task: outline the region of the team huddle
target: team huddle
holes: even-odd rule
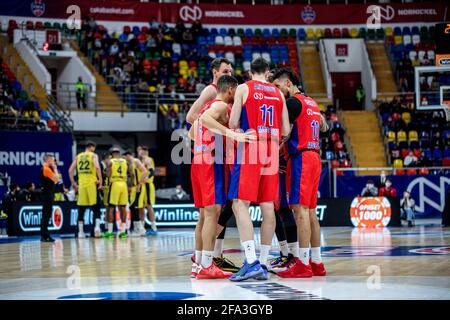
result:
[[[157,233],[155,214],[153,208],[155,201],[155,187],[153,182],[155,171],[154,160],[148,155],[148,147],[140,145],[137,149],[138,158],[133,157],[132,151],[125,151],[122,156],[118,148],[112,147],[101,163],[95,153],[96,144],[89,140],[86,144],[86,150],[78,155],[69,168],[69,174],[72,186],[77,193],[78,219],[78,238],[85,238],[84,227],[84,215],[87,209],[92,209],[94,216],[95,224],[93,237],[114,238],[113,230],[116,210],[119,209],[121,222],[118,238],[127,238],[127,214],[126,207],[129,206],[134,229],[130,236],[138,237]],[[106,231],[102,234],[100,226],[100,211],[102,203],[106,209]],[[149,219],[151,223],[151,229],[147,232],[145,228],[145,209],[147,209]],[[75,171],[78,176],[75,180]]]
[[[187,121],[192,125],[188,136],[194,141],[191,177],[195,207],[200,208],[200,217],[195,230],[195,253],[192,258],[191,276],[200,279],[228,278],[232,281],[241,281],[249,279],[267,280],[269,270],[282,277],[296,278],[324,276],[326,272],[321,258],[320,245],[320,227],[316,215],[317,197],[321,171],[320,146],[320,133],[329,130],[316,102],[300,91],[298,77],[289,69],[269,70],[269,63],[260,57],[251,62],[250,72],[251,80],[240,85],[232,75],[232,65],[227,59],[216,59],[212,62],[213,82],[204,89],[189,111]],[[245,257],[243,265],[240,269],[223,256],[223,241],[227,223],[234,213]],[[259,258],[256,254],[253,225],[249,213],[250,204],[259,205],[263,216]],[[279,258],[268,260],[272,239],[275,232],[278,239],[281,253]]]

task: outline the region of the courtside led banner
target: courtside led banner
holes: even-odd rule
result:
[[[399,203],[398,199],[378,198],[368,198],[358,205],[356,210],[362,211],[356,214],[362,222],[358,225],[354,224],[355,209],[352,202],[354,198],[343,198],[339,199],[327,198],[319,200],[316,213],[321,226],[348,226],[369,227],[400,226]],[[200,214],[199,210],[191,203],[173,203],[156,204],[154,208],[156,220],[159,227],[195,227]],[[15,236],[39,235],[42,213],[42,205],[36,202],[14,203],[12,225],[8,227],[8,234]],[[76,202],[55,202],[49,224],[50,232],[56,234],[74,234],[78,232],[78,210]],[[249,210],[251,219],[256,227],[261,226],[262,214],[259,206],[251,206]],[[83,217],[85,227],[87,232],[93,228],[94,224],[93,211],[86,210]],[[115,216],[115,226],[116,230],[122,229],[118,210]],[[131,214],[127,209],[127,230],[131,225]],[[231,227],[235,227],[236,223],[233,216],[227,224]],[[104,207],[101,211],[101,224],[104,224],[105,212]],[[380,209],[373,205],[374,200],[377,204],[381,201],[384,209]],[[379,210],[385,210],[389,208],[389,220],[385,211],[379,214]],[[151,221],[146,220],[148,229]]]
[[[47,18],[73,19],[79,9],[83,20],[87,16],[93,16],[98,20],[148,22],[153,17],[162,22],[169,23],[176,23],[180,20],[186,23],[191,23],[197,20],[204,24],[280,25],[349,24],[371,24],[378,21],[383,23],[434,22],[445,21],[445,13],[449,6],[443,3],[418,3],[402,4],[396,3],[375,5],[371,4],[337,4],[327,5],[323,4],[303,5],[265,5],[201,4],[155,3],[134,1],[64,0],[55,1],[45,0],[2,0],[0,11],[1,15]]]

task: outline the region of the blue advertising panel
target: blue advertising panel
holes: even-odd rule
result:
[[[325,163],[321,165],[323,165],[319,184],[319,194],[320,198],[327,198],[331,197],[330,175],[330,174],[329,170]]]
[[[58,163],[58,168],[63,177],[63,181],[66,185],[69,183],[68,170],[73,159],[72,151],[73,141],[71,133],[37,132],[16,132],[2,131],[0,134],[0,173],[7,173],[11,178],[11,183],[17,183],[21,185],[29,181],[39,184],[39,171],[43,163],[43,158],[45,154],[49,153],[54,155]]]
[[[441,175],[416,175],[388,176],[392,181],[394,187],[397,191],[397,196],[401,199],[405,190],[409,191],[416,204],[416,217],[425,218],[440,217],[444,210],[445,204],[445,199],[447,194],[450,190],[450,174],[443,174]],[[360,194],[366,184],[367,180],[372,179],[376,184],[379,180],[379,176],[345,176],[337,176],[336,187],[336,194],[338,198],[345,197],[353,197]]]

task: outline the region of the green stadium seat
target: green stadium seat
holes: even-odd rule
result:
[[[365,39],[366,39],[367,35],[367,30],[364,28],[360,28],[359,31],[359,37]]]
[[[47,29],[51,29],[52,28],[52,24],[49,22],[45,22],[44,24],[44,28]]]
[[[375,30],[370,28],[370,29],[367,30],[367,39],[370,40],[374,40],[376,39],[376,35]]]
[[[379,40],[384,40],[385,33],[383,28],[379,28],[381,29],[376,29],[376,39]]]
[[[280,36],[282,37],[286,37],[286,38],[288,37],[288,33],[287,29],[284,28],[280,30]]]
[[[54,24],[53,22],[53,28],[59,30],[61,30],[61,24],[59,22],[55,22]]]
[[[255,29],[254,34],[255,37],[262,37],[262,30],[260,28],[256,28],[258,29]]]
[[[245,36],[245,33],[243,28],[238,28],[237,31],[237,35],[242,38],[243,37]]]
[[[295,37],[296,39],[297,34],[297,30],[293,28],[289,29],[289,37]]]

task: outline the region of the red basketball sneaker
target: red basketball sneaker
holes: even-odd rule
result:
[[[326,275],[326,271],[323,263],[314,263],[310,258],[310,263],[312,271],[314,276],[324,276]]]
[[[191,274],[190,278],[191,277],[192,278],[196,278],[197,274],[198,274],[199,266],[198,264],[194,262],[192,265]]]
[[[234,273],[224,271],[219,268],[213,263],[210,267],[206,268],[202,267],[201,265],[199,269],[196,278],[199,279],[226,279],[230,277]]]
[[[277,273],[277,275],[283,278],[308,278],[313,276],[313,274],[310,264],[306,265],[302,263],[300,259],[296,258],[295,259],[295,264],[292,264],[291,267],[284,271],[281,271]]]

